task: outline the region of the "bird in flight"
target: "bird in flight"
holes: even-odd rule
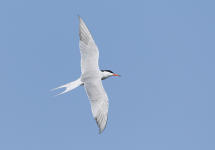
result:
[[[65,93],[79,86],[84,85],[87,94],[90,101],[92,113],[99,128],[99,134],[103,132],[106,126],[108,117],[108,113],[109,103],[107,95],[103,87],[101,80],[107,79],[108,78],[112,76],[120,76],[121,75],[115,74],[110,70],[100,70],[98,65],[99,51],[95,43],[91,34],[86,25],[80,17],[79,15],[79,22],[80,20],[79,29],[79,34],[80,38],[79,47],[81,55],[81,71],[82,73],[80,78],[74,81],[54,89],[51,90],[53,90],[65,87],[66,89],[65,91],[57,95],[59,95]]]

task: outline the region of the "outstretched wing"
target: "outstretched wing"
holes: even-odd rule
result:
[[[106,126],[108,117],[108,112],[109,104],[107,95],[102,85],[101,79],[99,78],[85,78],[87,79],[83,79],[84,84],[86,92],[87,92],[88,97],[90,101],[92,113],[93,113],[93,117],[94,117],[100,130],[99,129],[99,133],[103,132]]]
[[[89,98],[91,106],[91,109],[94,117],[100,130],[99,131],[100,134],[105,128],[107,123],[108,113],[108,106],[109,108],[108,98],[106,93],[102,85],[101,78],[101,71],[99,70],[98,63],[99,52],[97,47],[87,27],[81,18],[79,17],[80,22],[79,31],[80,41],[79,46],[81,54],[81,68],[82,72],[81,81],[84,83],[85,89]]]
[[[81,66],[82,74],[88,71],[95,70],[97,70],[98,72],[99,68],[98,63],[99,51],[86,25],[80,17],[79,15],[80,24],[79,27],[79,33],[80,39],[79,46],[81,54]]]

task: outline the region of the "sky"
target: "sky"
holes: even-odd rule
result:
[[[112,150],[116,149],[169,150],[215,150],[215,144],[215,44],[215,1],[209,0],[182,0],[178,1],[162,0],[153,0],[149,1],[137,0],[130,1],[116,0],[103,1],[95,0],[31,0],[6,0],[0,2],[0,84],[0,150],[74,150],[95,149]],[[65,89],[50,91],[52,89],[78,79],[81,74],[79,44],[79,20],[77,15],[80,15],[88,27],[100,51],[99,66],[101,70],[110,70],[123,77],[112,77],[102,81],[109,99],[109,109],[107,126],[103,133],[99,134],[99,130],[91,112],[90,104],[87,95],[83,86],[77,88],[60,96],[52,97]]]

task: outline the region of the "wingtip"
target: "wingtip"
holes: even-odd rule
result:
[[[99,131],[99,135],[100,134],[104,131],[105,127],[104,129],[100,129]]]

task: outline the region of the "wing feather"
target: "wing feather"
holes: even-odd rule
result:
[[[89,41],[94,39],[92,37],[92,36],[86,25],[83,20],[82,20],[80,16],[78,16],[79,18],[80,23],[79,28],[79,32],[80,40],[83,41],[87,46],[89,42]]]
[[[80,40],[79,45],[81,56],[81,67],[82,73],[84,73],[90,70],[99,70],[98,61],[99,55],[99,51],[93,39],[91,34],[86,25],[80,17],[79,15],[80,24],[79,27],[79,32]]]
[[[79,30],[80,41],[79,46],[81,54],[81,67],[82,73],[81,80],[84,84],[89,100],[90,100],[91,108],[93,115],[99,128],[99,133],[102,133],[106,127],[108,115],[108,110],[109,104],[107,95],[102,85],[101,78],[101,72],[98,65],[99,51],[86,25],[83,21],[79,16],[80,23]]]
[[[99,133],[103,132],[106,126],[108,117],[108,112],[109,104],[107,95],[102,85],[101,79],[99,78],[95,79],[89,78],[85,79],[83,79],[85,88],[86,91],[89,99],[90,99],[91,107],[92,112],[96,122],[100,130],[99,129]]]

